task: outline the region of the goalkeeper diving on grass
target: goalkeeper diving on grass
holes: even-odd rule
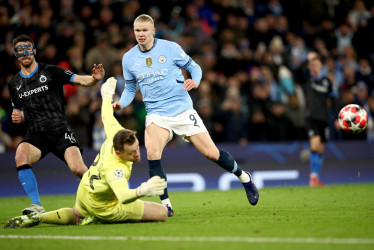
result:
[[[6,223],[4,228],[21,228],[35,226],[41,223],[67,225],[74,224],[85,225],[93,223],[114,223],[132,221],[165,221],[168,217],[168,211],[166,207],[160,204],[140,200],[141,197],[148,196],[162,195],[166,186],[165,179],[155,176],[143,183],[137,189],[129,189],[128,183],[131,173],[133,162],[139,162],[141,158],[139,148],[139,142],[134,131],[123,128],[114,117],[111,103],[117,81],[112,77],[105,82],[101,88],[102,102],[102,119],[107,137],[93,163],[89,169],[83,176],[77,191],[76,202],[73,208],[62,208],[57,210],[44,213],[36,212],[13,218]]]

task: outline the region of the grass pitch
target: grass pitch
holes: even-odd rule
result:
[[[223,192],[214,190],[196,193],[190,192],[172,192],[170,196],[176,215],[163,223],[135,223],[107,225],[71,226],[41,225],[33,228],[17,229],[0,229],[0,249],[91,249],[237,249],[356,249],[374,249],[374,183],[363,185],[346,185],[328,186],[320,188],[298,187],[288,187],[268,188],[260,190],[260,201],[254,208],[249,204],[242,189],[232,190]],[[23,208],[29,205],[29,201],[27,197],[0,198],[0,222],[4,223],[12,217],[20,215]],[[76,196],[68,195],[66,196],[42,196],[42,203],[47,210],[53,210],[63,207],[72,207]],[[158,202],[158,198],[146,199]]]

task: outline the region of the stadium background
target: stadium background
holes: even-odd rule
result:
[[[300,161],[300,154],[307,145],[303,115],[306,101],[302,90],[307,77],[306,54],[312,50],[318,51],[324,58],[324,71],[331,79],[341,107],[349,103],[356,103],[364,107],[369,115],[369,127],[364,133],[353,136],[333,128],[334,111],[331,111],[330,142],[326,155],[326,160],[322,175],[326,183],[370,182],[374,180],[372,167],[374,130],[373,122],[374,102],[374,47],[370,46],[374,41],[374,6],[372,1],[303,0],[299,1],[260,0],[160,1],[155,5],[149,2],[133,0],[129,1],[91,0],[82,1],[64,0],[58,1],[38,0],[9,1],[0,0],[0,100],[1,134],[0,145],[1,195],[23,195],[23,190],[18,183],[14,163],[14,150],[23,136],[24,127],[11,124],[10,114],[12,109],[7,84],[13,75],[18,72],[17,61],[13,55],[12,37],[22,34],[28,34],[33,38],[37,47],[37,61],[59,65],[79,74],[89,74],[93,63],[104,63],[107,77],[114,76],[118,79],[117,99],[121,94],[123,87],[121,60],[123,54],[136,44],[132,31],[132,23],[137,14],[148,13],[156,20],[156,37],[176,41],[203,68],[203,78],[199,88],[191,93],[195,106],[215,141],[230,150],[244,168],[258,173],[257,179],[268,177],[273,175],[284,176],[281,180],[265,180],[263,185],[307,185],[308,165]],[[65,96],[67,117],[85,150],[84,159],[87,164],[91,163],[95,154],[105,137],[100,119],[100,83],[93,88],[65,87]],[[164,158],[167,173],[199,173],[182,177],[192,182],[175,183],[173,188],[190,189],[201,184],[202,177],[205,184],[204,188],[217,188],[223,171],[214,167],[190,146],[175,137],[165,151]],[[78,181],[60,161],[51,155],[34,166],[39,183],[41,194],[75,192]],[[142,143],[143,138],[145,111],[139,94],[130,106],[115,115],[125,127],[136,130]],[[133,184],[147,177],[144,149],[142,147],[143,161],[134,167]],[[177,181],[179,175],[171,176]],[[232,186],[237,185],[226,180]]]

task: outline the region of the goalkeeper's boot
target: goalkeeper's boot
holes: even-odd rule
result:
[[[246,183],[242,183],[243,186],[246,192],[247,197],[250,204],[254,206],[255,205],[257,204],[259,197],[259,193],[253,181],[253,179],[249,172],[245,171],[249,176],[250,177],[250,181]]]
[[[325,184],[317,177],[319,176],[312,176],[311,178],[310,176],[309,185],[312,187],[316,187],[325,186]]]
[[[78,225],[80,226],[84,226],[92,224],[103,224],[94,217],[92,216],[88,216],[90,217],[86,217],[79,222]]]
[[[168,205],[166,205],[166,207],[168,210],[168,217],[173,217],[174,213],[173,209]]]
[[[32,213],[38,212],[39,213],[45,213],[45,209],[41,206],[36,204],[31,204],[31,206],[27,208],[23,209],[22,214],[25,215]]]
[[[31,227],[39,225],[42,221],[42,217],[41,213],[35,212],[33,213],[29,213],[28,215],[24,215],[13,218],[7,222],[5,223],[4,228],[24,228]]]

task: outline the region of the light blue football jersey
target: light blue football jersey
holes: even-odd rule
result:
[[[125,81],[125,88],[122,94],[120,102],[123,108],[131,103],[134,98],[136,91],[136,83],[138,85],[143,97],[143,102],[145,103],[147,114],[157,114],[165,116],[174,116],[184,111],[193,107],[192,101],[188,92],[183,88],[184,78],[181,68],[186,69],[192,74],[192,79],[199,83],[201,79],[201,69],[183,50],[177,43],[156,38],[153,47],[147,51],[141,51],[138,45],[134,47],[123,56],[122,62]]]

